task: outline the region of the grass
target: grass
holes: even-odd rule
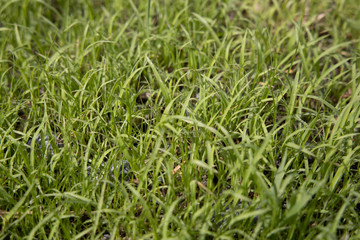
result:
[[[314,1],[310,0],[236,1],[147,1],[69,0],[49,1],[38,0],[0,1],[0,239],[288,239],[360,239],[360,233],[360,137],[360,78],[360,9],[357,0]],[[126,159],[132,171],[126,175],[124,163]]]

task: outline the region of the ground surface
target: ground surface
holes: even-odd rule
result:
[[[123,239],[360,239],[360,203],[359,169],[360,151],[359,125],[360,106],[360,71],[359,67],[360,7],[357,0],[288,0],[166,1],[52,0],[0,1],[0,239]]]

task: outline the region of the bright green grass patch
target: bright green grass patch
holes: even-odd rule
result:
[[[135,1],[82,0],[76,1],[10,1],[0,0],[0,239],[123,239],[360,239],[360,171],[360,122],[360,60],[360,6],[356,0],[317,1],[274,0],[270,1]],[[125,175],[125,159],[132,171]]]

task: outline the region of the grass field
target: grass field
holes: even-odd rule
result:
[[[293,239],[360,239],[360,5],[358,0],[224,0],[185,1],[92,0],[0,0],[0,239]]]

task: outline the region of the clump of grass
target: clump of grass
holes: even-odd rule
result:
[[[359,33],[360,9],[356,0],[334,1],[194,1],[75,1],[12,1],[0,3],[0,78],[0,238],[77,239],[164,238],[195,239],[359,239],[359,158],[360,101],[359,68]]]

